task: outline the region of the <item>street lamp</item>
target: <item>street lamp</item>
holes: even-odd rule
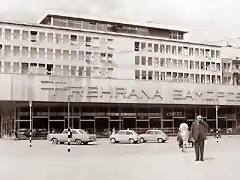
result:
[[[29,134],[30,138],[29,136],[30,143],[29,141],[30,144],[30,147],[32,147],[32,101],[29,101],[30,117],[30,136]]]
[[[217,144],[218,142],[219,135],[218,132],[219,134],[218,123],[218,108],[221,108],[217,105],[215,106],[216,110],[216,132]]]
[[[70,91],[70,87],[69,86],[67,87],[68,93],[68,152],[70,152],[70,141],[71,137],[70,122],[70,96],[71,98]]]

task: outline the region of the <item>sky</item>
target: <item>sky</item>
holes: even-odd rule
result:
[[[240,37],[240,21],[238,20],[239,14],[238,8],[240,4],[240,0],[1,0],[0,13],[0,20],[27,22],[35,22],[48,10],[56,10],[75,13],[96,15],[105,17],[107,16],[139,21],[153,21],[159,24],[187,29],[189,32],[186,36],[186,40],[204,43],[209,43],[215,41],[230,39],[235,39]],[[232,40],[228,42],[240,47],[240,40]],[[227,41],[221,41],[216,44],[225,44]]]

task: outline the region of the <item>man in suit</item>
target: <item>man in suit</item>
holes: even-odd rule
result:
[[[204,161],[203,157],[204,153],[204,143],[206,139],[206,129],[208,128],[208,124],[205,122],[203,120],[201,115],[199,115],[196,117],[196,121],[192,123],[190,135],[191,139],[195,142],[195,149],[196,161]],[[199,150],[200,152],[200,159],[199,156]]]

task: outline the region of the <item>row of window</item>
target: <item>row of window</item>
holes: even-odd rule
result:
[[[221,76],[219,75],[213,75],[197,74],[189,73],[171,72],[167,72],[151,71],[139,70],[135,70],[135,79],[152,80],[171,81],[183,82],[202,83],[208,83],[221,84]]]
[[[135,51],[156,52],[167,54],[179,55],[188,56],[193,56],[209,58],[215,58],[219,59],[220,57],[220,50],[206,49],[200,48],[196,48],[184,46],[168,45],[164,44],[160,44],[143,42],[134,42]]]
[[[45,59],[45,58],[49,60],[84,60],[87,62],[96,61],[100,59],[103,61],[107,61],[111,62],[113,59],[113,54],[111,53],[104,53],[85,51],[79,51],[71,50],[73,51],[58,49],[43,48],[29,47],[14,46],[8,45],[4,45],[4,46],[0,44],[0,55],[4,55],[5,57],[12,56],[24,57],[28,57],[36,59]]]
[[[150,66],[159,67],[170,68],[189,69],[203,70],[216,71],[220,71],[221,69],[221,64],[219,63],[202,61],[184,60],[173,59],[169,58],[150,57],[142,56],[135,56],[135,65],[140,66],[138,65],[145,66]]]
[[[105,78],[112,77],[112,74],[113,68],[102,68],[98,67],[82,66],[59,65],[51,64],[36,63],[14,62],[4,62],[0,61],[0,72],[4,73],[29,74],[36,74],[49,75],[66,76],[70,76],[91,77],[100,77]]]
[[[4,29],[0,28],[0,39],[3,38],[6,40],[17,40],[28,41],[33,43],[37,43],[39,42],[43,43],[46,42],[50,43],[63,44],[75,46],[81,46],[98,48],[102,45],[106,46],[109,50],[114,49],[113,40],[112,38],[105,38],[94,36],[80,36],[77,34],[64,34],[56,33],[48,32],[50,33],[44,32],[34,31],[18,30],[8,29]]]

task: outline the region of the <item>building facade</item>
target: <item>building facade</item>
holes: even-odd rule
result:
[[[68,126],[68,117],[72,128],[81,128],[86,129],[90,132],[100,134],[110,128],[122,129],[131,128],[139,132],[151,128],[160,128],[168,133],[175,134],[181,122],[186,121],[190,124],[197,114],[201,114],[209,124],[211,128],[215,128],[216,119],[215,106],[220,106],[218,113],[219,128],[225,129],[230,128],[236,131],[240,121],[240,88],[234,85],[223,83],[227,76],[224,70],[220,46],[206,45],[184,41],[184,34],[188,32],[180,29],[163,27],[152,23],[137,23],[124,20],[104,19],[58,13],[48,13],[36,24],[31,24],[0,22],[0,80],[1,136],[8,135],[22,128],[30,128],[30,113],[29,102],[32,102],[32,129],[45,129],[48,133],[53,129],[60,131]]]

